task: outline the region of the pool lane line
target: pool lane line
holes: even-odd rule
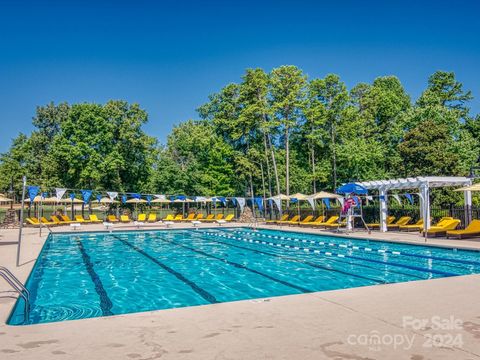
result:
[[[456,263],[466,265],[473,265],[480,266],[480,262],[470,260],[450,259],[446,259],[441,257],[416,254],[401,251],[397,251],[382,249],[377,249],[366,247],[362,247],[353,245],[339,244],[332,242],[318,242],[319,245],[353,249],[354,250],[361,250],[379,254],[386,253],[395,255],[412,256],[410,257],[421,258],[431,260],[436,260],[445,262]],[[231,231],[234,233],[246,234],[251,236],[255,235],[256,236],[265,237],[284,240],[290,240],[303,243],[308,242],[312,243],[313,240],[308,240],[296,238],[289,237],[275,236],[270,235],[266,236],[255,233],[244,231]]]
[[[446,259],[441,257],[416,254],[401,251],[397,251],[381,249],[374,249],[366,247],[362,247],[351,245],[338,244],[331,242],[321,242],[326,245],[342,247],[351,248],[355,250],[375,251],[379,253],[389,253],[395,255],[401,255],[427,259],[432,260],[437,260],[447,262],[463,264],[480,266],[480,262],[470,260],[452,259]],[[296,241],[305,242],[303,239],[293,238],[280,237],[277,235],[274,236],[255,233],[243,231],[240,233],[245,233],[253,235],[271,238],[280,239],[290,239]],[[233,230],[234,233],[241,232]],[[369,241],[367,240],[360,240],[363,241]],[[306,240],[308,242],[312,240]],[[420,245],[424,247],[424,245]]]
[[[76,239],[76,242],[81,254],[82,259],[86,269],[94,285],[96,293],[97,293],[100,299],[100,306],[103,316],[109,316],[113,315],[111,309],[113,306],[112,302],[109,297],[98,274],[95,271],[93,263],[92,264],[91,259],[84,247],[82,242],[78,239]]]
[[[157,235],[154,239],[159,239],[162,241],[182,247],[191,251],[197,253],[206,257],[218,260],[224,263],[228,264],[237,268],[243,269],[261,276],[273,281],[295,289],[304,293],[310,293],[314,291],[291,283],[274,277],[243,265],[223,258],[212,255],[200,250],[195,249],[172,240],[162,238]]]
[[[446,272],[438,270],[430,269],[388,261],[371,259],[352,255],[347,255],[334,253],[326,251],[314,250],[304,247],[284,245],[279,243],[274,243],[270,241],[258,241],[259,244],[275,246],[280,247],[284,247],[290,249],[299,250],[303,250],[307,252],[311,252],[319,254],[323,254],[329,256],[333,256],[337,257],[354,259],[369,262],[379,263],[381,264],[399,267],[406,268],[426,273],[433,273],[438,274],[444,276],[458,276],[458,274]],[[238,238],[223,234],[224,235],[218,235],[221,233],[211,233],[212,235],[217,236],[234,239],[235,240],[242,240],[242,238]],[[245,239],[244,241],[251,242],[256,242],[256,240],[249,239]]]
[[[364,264],[356,262],[340,260],[342,259],[346,260],[344,256],[336,256],[332,256],[328,258],[325,258],[336,262],[349,265],[353,267],[362,267],[379,271],[383,271],[377,267],[371,266]],[[280,257],[296,262],[300,262],[306,264],[310,266],[319,267],[320,265],[312,263],[307,260],[302,260],[267,252],[269,253],[264,254],[272,255]],[[389,270],[389,273],[405,276],[412,278],[412,277],[421,280],[425,280],[425,277],[393,270]],[[246,249],[251,249],[249,248],[245,248],[241,246],[237,245],[233,245],[209,239],[209,241],[212,241],[239,248]],[[387,281],[368,278],[366,279],[380,283],[387,283]],[[350,273],[346,273],[351,276],[355,276],[365,278],[367,278],[363,276]],[[257,240],[250,241],[242,240],[250,243],[261,243]],[[326,270],[331,271],[337,271],[334,269],[326,268]],[[316,252],[311,250],[309,252]],[[263,254],[265,252],[259,251]],[[288,248],[292,250],[292,247]],[[280,247],[276,245],[275,247]]]
[[[169,267],[147,253],[135,245],[131,244],[130,242],[115,235],[110,235],[112,236],[134,250],[150,260],[175,277],[187,285],[195,292],[204,299],[210,303],[219,303],[219,301],[211,294],[199,286],[194,282],[190,280],[180,273]]]
[[[329,256],[336,256],[338,257],[355,259],[364,261],[378,263],[386,265],[400,267],[423,272],[442,275],[446,277],[453,276],[458,276],[458,274],[446,272],[438,270],[430,269],[409,265],[401,264],[389,261],[371,259],[359,257],[357,256],[340,254],[329,252],[317,250],[313,250],[308,248],[295,246],[284,245],[279,243],[275,243],[268,241],[270,242],[258,242],[264,245],[268,244],[268,245],[287,248],[297,250],[303,250],[307,252],[312,252],[318,254],[323,254]],[[225,235],[221,237],[231,238],[236,240],[237,238]],[[217,236],[221,236],[214,233],[211,233],[212,235]],[[255,241],[250,239],[253,243]],[[247,238],[246,241],[250,241]],[[238,238],[240,240],[242,238]]]
[[[302,259],[298,259],[283,255],[279,255],[274,253],[264,251],[245,247],[239,245],[235,245],[216,240],[208,239],[210,241],[228,246],[234,247],[252,252],[271,256],[307,265],[315,268],[337,273],[370,281],[379,284],[383,284],[387,283],[385,280],[372,278],[361,275],[351,273],[337,269],[331,268],[307,261]],[[333,261],[337,259],[332,258]]]

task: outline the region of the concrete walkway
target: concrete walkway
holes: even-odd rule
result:
[[[0,282],[0,359],[203,359],[406,359],[415,360],[438,359],[480,359],[480,285],[480,275],[457,277],[350,289],[201,306],[28,326],[9,326],[4,323],[15,301],[4,282]],[[16,231],[6,230],[1,232],[0,249],[0,264],[9,267],[24,281],[28,275],[46,236],[39,237],[37,229],[26,229],[22,250],[22,266],[15,268],[16,245],[7,243],[16,240]],[[478,248],[478,242],[429,240],[438,245],[459,245]],[[389,240],[422,243],[418,235],[388,235]],[[385,235],[372,233],[369,238],[381,239]],[[103,230],[102,225],[91,225],[90,230]],[[72,231],[68,228],[57,228],[53,231]],[[135,228],[125,227],[118,230],[129,230]],[[186,225],[174,224],[179,228]]]

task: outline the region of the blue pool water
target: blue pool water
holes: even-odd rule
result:
[[[28,318],[25,322],[23,300],[18,300],[9,320],[10,325],[32,324],[112,315],[275,296],[435,278],[476,273],[480,273],[480,252],[419,246],[269,230],[254,231],[247,228],[216,228],[214,229],[145,231],[117,233],[50,234],[27,282],[27,287],[31,293],[31,307]]]

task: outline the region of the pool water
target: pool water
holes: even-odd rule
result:
[[[19,325],[52,322],[232,301],[364,286],[480,273],[480,252],[362,240],[347,238],[268,230],[254,231],[248,228],[217,228],[213,229],[197,229],[99,233],[50,234],[27,282],[27,287],[31,294],[29,315],[25,317],[23,300],[19,299],[9,319],[8,324]]]

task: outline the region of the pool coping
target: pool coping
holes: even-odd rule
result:
[[[385,335],[408,331],[401,328],[401,315],[413,316],[418,319],[440,316],[446,319],[451,315],[467,324],[479,324],[478,309],[474,304],[480,293],[480,275],[463,275],[454,277],[324,291],[298,295],[287,295],[269,298],[242,300],[210,305],[203,305],[67,321],[20,326],[0,324],[2,356],[6,359],[38,360],[51,359],[52,355],[63,354],[77,359],[110,358],[130,360],[134,357],[159,357],[173,359],[227,357],[231,359],[260,358],[289,359],[293,358],[316,359],[342,355],[369,358],[376,353],[381,359],[417,358],[471,359],[480,358],[479,337],[467,327],[460,330],[464,340],[464,348],[425,348],[417,344],[410,350],[383,349],[373,354],[368,347],[347,344],[347,334],[368,334],[373,331]],[[26,279],[30,273],[48,234],[38,237],[38,230],[28,228],[22,243],[22,259],[20,267],[15,267],[16,244],[1,245],[0,262],[12,270],[20,280]],[[3,298],[0,314],[3,321],[15,304],[16,298]],[[0,230],[6,241],[16,237],[18,230]],[[428,329],[409,334],[423,340]],[[333,236],[339,235],[315,230],[309,234]],[[267,227],[298,233],[294,228]],[[385,239],[365,239],[358,233],[360,240],[388,241]],[[393,243],[410,243],[405,240],[394,239]],[[7,291],[6,286],[0,282],[0,291]],[[192,229],[186,224],[175,229]],[[86,234],[99,230],[87,228]],[[79,335],[83,346],[78,346]],[[170,230],[149,228],[143,230]],[[246,226],[238,223],[231,227]],[[413,241],[412,245],[425,245]],[[465,250],[478,250],[474,246]],[[66,230],[65,234],[75,234]]]

